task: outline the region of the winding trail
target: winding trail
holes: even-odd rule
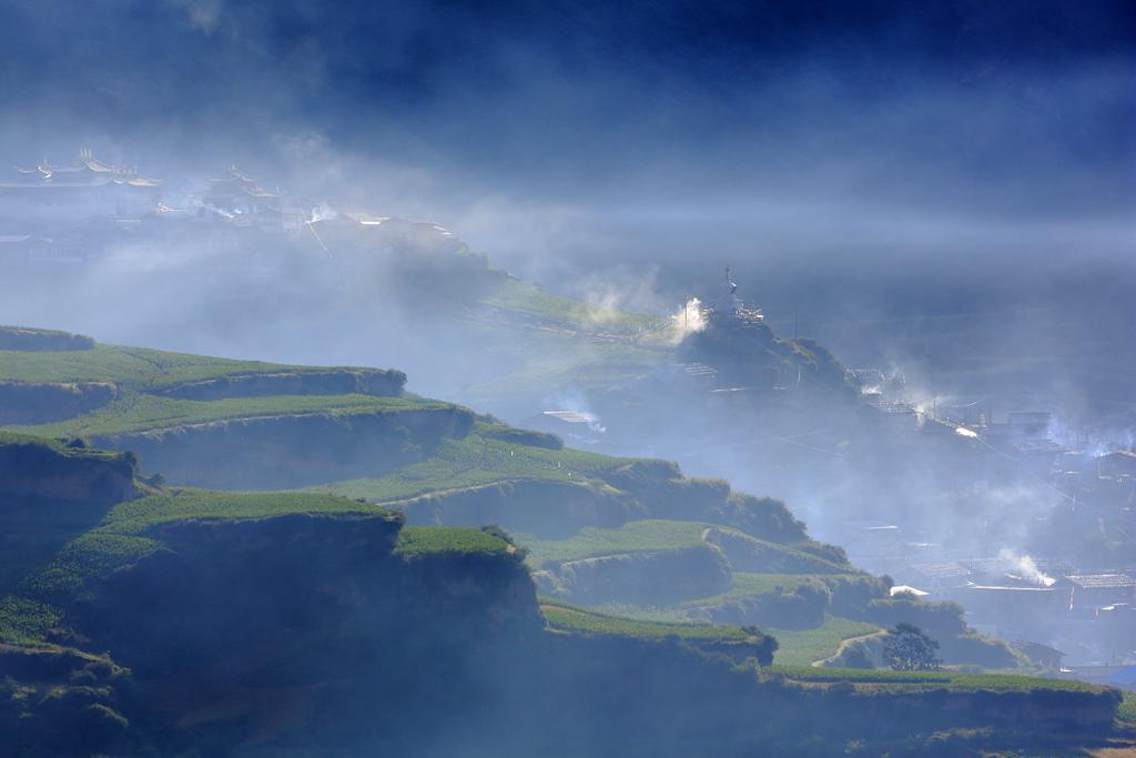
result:
[[[814,661],[810,664],[813,667],[823,667],[824,664],[837,658],[844,652],[848,645],[858,642],[885,635],[887,634],[887,630],[881,629],[871,633],[848,638],[841,641],[835,653],[827,658]]]

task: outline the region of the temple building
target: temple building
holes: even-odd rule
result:
[[[90,149],[82,149],[75,163],[57,167],[45,159],[34,167],[17,167],[8,178],[0,182],[0,196],[6,213],[34,220],[46,213],[58,218],[62,214],[70,220],[86,217],[136,218],[153,211],[160,201],[161,182],[142,176],[133,168],[110,165],[96,159]]]
[[[202,211],[238,226],[256,226],[266,230],[299,230],[308,219],[310,209],[295,199],[287,197],[278,190],[265,189],[235,166],[230,166],[223,176],[210,180],[208,187],[200,198]]]

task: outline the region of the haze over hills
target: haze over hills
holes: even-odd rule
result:
[[[79,214],[16,220],[33,233],[10,245],[5,269],[37,299],[6,303],[11,313],[39,313],[52,325],[99,323],[122,342],[159,337],[166,346],[282,360],[362,363],[396,354],[422,389],[484,408],[513,423],[565,436],[572,444],[623,456],[653,455],[679,461],[687,470],[790,501],[823,540],[845,546],[856,563],[968,608],[971,623],[1005,638],[1058,646],[1075,662],[1093,665],[1116,655],[1111,627],[1128,628],[1126,613],[1089,627],[1058,609],[1060,591],[1047,592],[1028,613],[1004,612],[973,586],[1014,589],[1022,559],[1058,577],[1132,572],[1123,467],[1099,482],[1097,456],[1123,446],[1087,446],[1070,426],[1055,434],[1060,417],[994,417],[990,405],[935,399],[893,369],[851,371],[816,340],[788,336],[727,278],[666,313],[634,313],[602,298],[579,300],[552,294],[496,268],[445,227],[358,211],[343,211],[292,192],[269,190],[234,168],[168,205],[147,185],[133,211],[108,206],[101,163],[87,156],[69,176],[88,177],[91,204]],[[41,433],[89,435],[95,443],[133,447],[166,475],[209,486],[231,486],[248,472],[237,466],[220,407],[194,433],[217,436],[209,459],[170,460],[164,451],[185,435],[145,426],[171,424],[186,410],[166,404],[212,398],[229,387],[205,383],[174,398],[109,394],[97,381],[128,355],[107,354],[105,371],[70,374],[48,361],[13,372],[11,379],[85,380],[96,397],[116,399],[109,412],[43,427]],[[367,476],[351,459],[396,443],[344,457],[340,447],[321,453],[340,473],[317,480],[270,455],[278,434],[311,435],[313,422],[282,427],[249,419],[240,424],[263,429],[260,448],[275,465],[244,486],[275,487],[359,479],[344,491],[378,501],[404,485]],[[42,171],[6,185],[7,193],[40,199],[58,194]],[[445,470],[462,473],[469,447],[442,449]],[[103,304],[117,292],[149,293],[108,314]],[[360,414],[389,401],[348,401]],[[374,381],[330,377],[331,387]],[[203,290],[212,327],[201,324]]]
[[[418,3],[290,0],[117,0],[113,3],[0,0],[0,326],[0,526],[0,752],[21,755],[870,755],[1107,754],[1136,740],[1136,447],[1130,382],[1136,144],[1136,16],[1127,0],[880,0]]]
[[[873,748],[913,748],[946,729],[955,749],[970,745],[969,730],[998,729],[999,745],[1042,745],[1021,724],[1066,725],[1053,745],[1106,744],[1119,697],[1114,691],[1054,680],[968,675],[870,675],[811,669],[860,645],[869,661],[888,625],[915,620],[937,637],[945,660],[1018,667],[1025,658],[964,628],[959,608],[888,595],[888,582],[854,570],[838,548],[813,542],[781,502],[734,493],[725,482],[685,479],[673,464],[570,451],[554,436],[516,429],[463,408],[404,394],[399,371],[276,365],[108,346],[56,332],[11,329],[2,363],[6,391],[83,394],[95,385],[110,389],[60,419],[60,407],[46,402],[20,433],[0,432],[6,552],[0,632],[8,703],[1,715],[22,751],[170,751],[215,744],[219,749],[392,749],[445,755],[457,741],[478,754],[575,754],[585,743],[618,744],[629,738],[649,753],[684,755],[696,744],[739,756],[759,745],[777,750],[826,749],[855,735]],[[811,721],[805,736],[747,725],[751,708],[798,713],[819,695],[837,720]],[[306,481],[359,498],[313,492],[222,492],[185,487],[197,483],[243,488]],[[655,682],[649,694],[596,700],[598,691],[624,688],[629,666]],[[867,725],[878,707],[911,710],[901,731]],[[718,717],[674,720],[690,708],[691,686],[704,690]],[[444,711],[447,730],[427,737],[413,725]],[[923,698],[958,702],[945,718]],[[400,704],[387,719],[374,709],[390,697]],[[24,394],[0,403],[32,414]],[[87,441],[141,451],[118,453],[89,448]],[[467,704],[489,694],[493,705],[473,712]],[[503,728],[486,743],[485,719]]]

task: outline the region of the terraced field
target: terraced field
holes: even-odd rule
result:
[[[0,350],[0,380],[28,382],[77,382],[92,381],[115,382],[134,389],[159,389],[179,384],[236,375],[280,373],[284,372],[317,373],[327,369],[231,359],[95,343],[92,348],[85,350],[44,351]]]
[[[868,623],[828,615],[821,626],[810,629],[782,629],[770,627],[767,631],[779,641],[779,647],[775,660],[779,665],[805,667],[823,660],[835,654],[844,640],[879,632],[881,627]]]
[[[219,421],[321,413],[336,415],[387,413],[402,411],[436,411],[453,409],[453,405],[407,395],[396,397],[380,397],[361,395],[285,395],[200,401],[163,397],[141,393],[132,393],[101,409],[74,419],[50,424],[13,426],[11,430],[48,437],[75,437],[88,438],[137,433]]]
[[[985,691],[996,692],[1031,692],[1042,691],[1080,693],[1104,693],[1108,688],[1074,680],[1001,674],[981,674],[945,671],[929,672],[911,672],[886,670],[832,669],[782,664],[771,667],[768,674],[784,676],[788,680],[814,684],[850,683],[860,690],[883,693],[945,690],[964,693]]]
[[[117,504],[92,528],[73,537],[44,565],[23,566],[24,578],[14,592],[0,600],[0,640],[24,642],[41,640],[62,615],[56,603],[62,598],[82,595],[86,588],[104,580],[115,572],[165,548],[164,540],[155,529],[169,524],[250,521],[288,516],[305,518],[326,517],[373,520],[397,525],[397,514],[344,498],[304,493],[222,493],[188,489],[168,489]]]
[[[723,642],[728,641],[744,641],[754,636],[737,626],[673,623],[636,619],[608,614],[560,603],[546,599],[541,602],[542,613],[552,629],[568,632],[653,639],[663,639],[669,637],[690,640]]]
[[[393,503],[440,491],[458,490],[499,483],[521,481],[541,481],[580,484],[596,483],[599,477],[636,460],[608,456],[550,445],[546,436],[522,432],[512,439],[508,434],[511,430],[503,425],[481,421],[463,438],[446,440],[429,459],[384,476],[340,481],[312,489],[378,503]],[[524,444],[531,440],[539,444]]]

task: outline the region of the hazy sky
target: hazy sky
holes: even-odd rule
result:
[[[0,92],[0,162],[67,157],[82,143],[160,176],[211,173],[236,160],[270,183],[383,212],[438,219],[512,271],[546,281],[572,282],[593,267],[619,262],[689,272],[690,260],[730,259],[748,289],[771,266],[806,277],[849,260],[886,273],[952,255],[1015,266],[1090,256],[1123,257],[1136,241],[1131,211],[1136,198],[1136,6],[1125,0],[943,0],[935,2],[473,2],[419,3],[195,0],[0,0]]]

